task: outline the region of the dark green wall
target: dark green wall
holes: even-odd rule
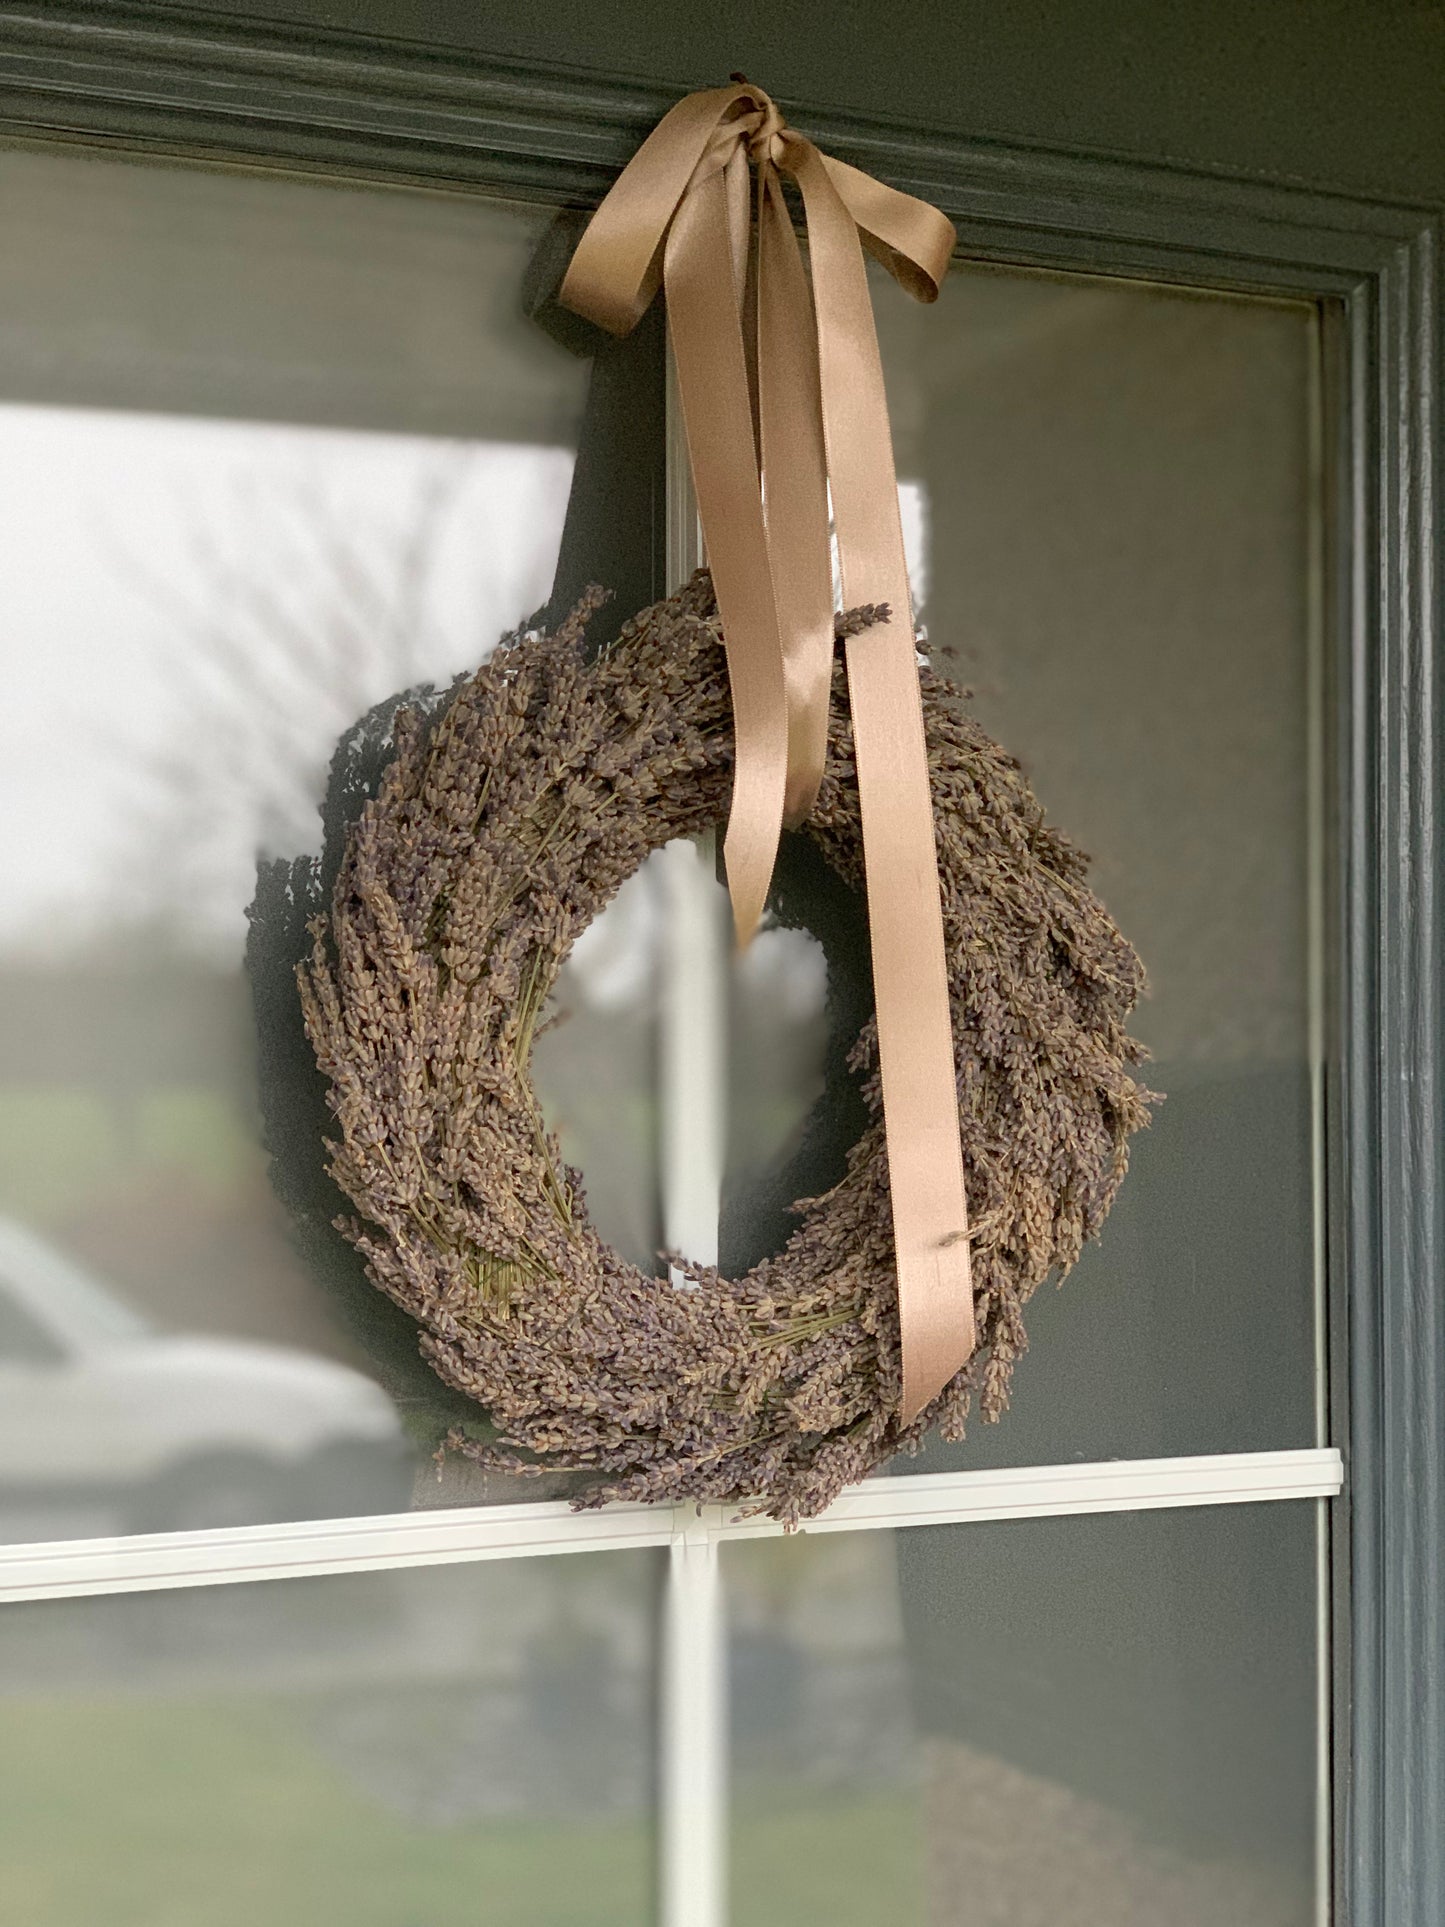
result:
[[[580,67],[681,90],[722,81],[737,67],[787,100],[861,111],[967,135],[1180,161],[1412,199],[1445,200],[1445,6],[1397,0],[959,0],[819,0],[812,5],[742,0],[721,7],[702,0],[251,0],[247,7],[192,0],[182,11],[380,36],[479,57]]]

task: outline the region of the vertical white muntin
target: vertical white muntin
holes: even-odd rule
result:
[[[661,1927],[722,1927],[726,1917],[727,1764],[723,1608],[715,1509],[679,1505],[665,1586],[660,1691],[659,1773],[660,1913]],[[698,1263],[716,1264],[725,1139],[727,963],[730,938],[725,905],[715,883],[715,839],[710,835],[696,843],[674,842],[659,853],[664,881],[659,1055],[662,1216],[666,1245]],[[702,560],[702,545],[674,371],[669,355],[667,423],[667,576],[670,591],[684,583]]]
[[[717,1263],[719,1211],[725,1147],[726,1035],[728,937],[724,903],[715,883],[715,840],[710,834],[694,843],[676,841],[659,854],[663,878],[663,937],[660,1027],[661,1188],[664,1235],[667,1246],[704,1265]],[[667,572],[669,591],[683,584],[702,560],[702,542],[674,371],[669,356],[667,426]]]
[[[724,1633],[715,1508],[680,1506],[666,1584],[661,1692],[660,1827],[660,1919],[663,1927],[723,1927],[726,1920],[726,1781],[727,1771]]]

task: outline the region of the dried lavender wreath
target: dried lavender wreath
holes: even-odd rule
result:
[[[563,1164],[528,1074],[532,1040],[551,985],[574,940],[654,847],[707,829],[725,813],[732,759],[728,684],[712,587],[703,575],[633,620],[607,652],[589,661],[583,632],[602,595],[594,591],[556,632],[510,636],[434,718],[401,710],[384,781],[349,833],[330,913],[312,925],[313,950],[298,972],[305,1021],[339,1130],[328,1168],[359,1215],[338,1221],[378,1286],[419,1323],[421,1353],[443,1381],[484,1408],[499,1443],[453,1432],[447,1445],[496,1469],[583,1468],[600,1474],[577,1504],[615,1499],[753,1501],[787,1524],[806,1517],[935,1424],[959,1438],[975,1391],[984,1419],[999,1417],[1025,1336],[1021,1308],[1049,1272],[1067,1270],[1102,1223],[1127,1166],[1127,1137],[1147,1121],[1147,1094],[1132,1075],[1143,1054],[1124,1028],[1143,983],[1140,961],[1085,884],[1085,860],[1044,818],[1015,761],[986,737],[949,684],[923,671],[974,1253],[980,1349],[915,1425],[899,1426],[900,1365],[885,1148],[871,1023],[854,1045],[871,1121],[829,1194],[802,1202],[787,1248],[737,1280],[688,1265],[689,1289],[625,1263],[588,1221],[580,1174]],[[826,777],[808,832],[846,881],[862,881],[860,828],[846,689],[839,669]]]

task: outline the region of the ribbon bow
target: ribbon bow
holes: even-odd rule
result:
[[[817,797],[826,755],[835,619],[829,515],[830,491],[845,606],[886,605],[891,615],[845,643],[860,802],[897,1274],[903,1370],[901,1421],[909,1424],[968,1360],[975,1342],[968,1230],[933,817],[912,616],[883,375],[866,276],[864,244],[915,297],[935,300],[956,236],[942,213],[828,156],[787,126],[767,93],[742,81],[685,96],[661,119],[603,201],[580,240],[559,294],[563,303],[619,336],[633,328],[663,284],[702,528],[724,633],[736,735],[735,780],[723,853],[739,945],[749,942],[764,909],[782,827],[803,822]],[[782,187],[783,174],[797,183],[806,218],[811,284]],[[756,169],[757,247],[752,256],[750,166]],[[744,321],[752,295],[757,329],[750,351]]]

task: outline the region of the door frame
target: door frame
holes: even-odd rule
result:
[[[1440,1167],[1442,941],[1436,871],[1445,842],[1440,765],[1440,593],[1435,560],[1439,467],[1441,210],[1205,171],[959,139],[792,102],[788,110],[824,148],[942,206],[957,223],[965,258],[1317,300],[1325,308],[1324,415],[1329,424],[1325,633],[1332,700],[1333,885],[1329,947],[1336,990],[1326,1053],[1331,1415],[1349,1470],[1333,1533],[1336,1675],[1337,1917],[1355,1927],[1420,1927],[1439,1919],[1445,1875],[1445,1429],[1445,1188]],[[491,193],[587,208],[598,200],[672,96],[594,74],[465,60],[358,37],[231,23],[182,7],[0,6],[0,134]]]

